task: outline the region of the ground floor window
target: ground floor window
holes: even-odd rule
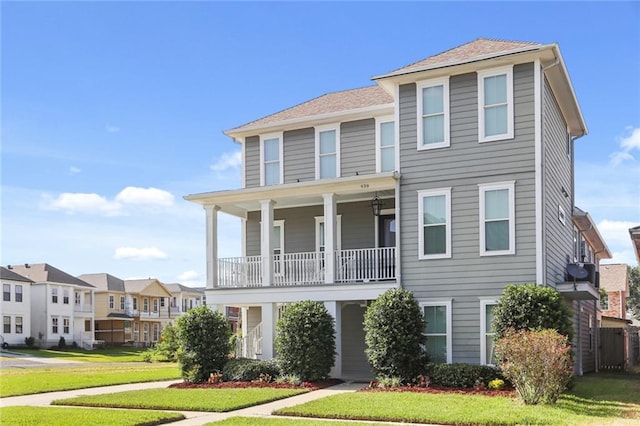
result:
[[[57,317],[53,317],[52,320],[52,326],[51,331],[52,329],[52,334],[58,334],[58,319]]]
[[[15,333],[18,334],[22,334],[23,332],[23,317],[19,316],[18,315],[15,319]]]
[[[159,340],[159,324],[154,324],[153,329],[153,340],[154,342]]]
[[[435,363],[448,363],[452,362],[451,345],[451,301],[429,301],[420,303],[426,323],[425,334],[427,338],[426,349],[431,361]]]
[[[63,333],[65,334],[69,334],[70,330],[70,322],[69,318],[63,318]]]
[[[4,316],[3,319],[3,333],[8,334],[12,333],[11,332],[11,317],[9,316]]]
[[[486,300],[481,300],[480,305],[480,332],[481,354],[481,364],[486,365],[495,365],[495,358],[494,339],[495,333],[492,326],[493,318],[493,311],[496,306],[496,301],[493,299],[488,299]]]
[[[133,323],[133,340],[137,342],[138,340],[139,342],[139,323]]]
[[[84,323],[84,328],[85,332],[90,332],[91,330],[91,320],[85,320]]]
[[[145,323],[144,325],[143,323],[143,340],[144,342],[148,342],[149,340],[149,324]]]

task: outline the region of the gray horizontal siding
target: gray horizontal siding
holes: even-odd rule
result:
[[[350,176],[375,173],[375,119],[366,119],[355,121],[342,123],[340,129],[341,167],[341,176],[345,177]]]
[[[284,132],[284,143],[283,147],[284,163],[284,183],[311,181],[315,179],[315,132],[313,127]]]
[[[258,136],[245,138],[245,156],[244,160],[245,180],[245,187],[247,188],[260,186],[260,141]]]

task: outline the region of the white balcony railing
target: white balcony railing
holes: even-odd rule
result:
[[[364,282],[395,279],[395,247],[374,248],[343,250],[335,251],[335,283]],[[273,286],[288,286],[325,284],[325,256],[323,252],[302,252],[300,253],[287,253],[273,256],[274,268]],[[263,285],[262,272],[262,256],[250,256],[248,257],[225,258],[218,260],[218,279],[217,286],[221,288],[238,287],[259,287]]]

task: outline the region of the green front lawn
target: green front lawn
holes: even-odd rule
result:
[[[12,349],[13,353],[23,354],[37,357],[50,358],[55,358],[65,360],[100,363],[109,362],[143,362],[143,357],[142,355],[147,349],[137,348],[110,348],[90,350],[67,348],[63,350],[39,349],[21,349]]]
[[[146,409],[160,409],[216,412],[225,412],[273,401],[297,395],[309,391],[305,389],[246,388],[235,388],[213,389],[200,388],[188,389],[162,388],[137,391],[131,391],[116,393],[56,400],[51,404],[60,405]]]
[[[77,367],[43,367],[24,369],[3,369],[0,378],[0,397],[23,395],[55,391],[69,390],[120,384],[180,379],[180,371],[176,364],[146,364],[142,363],[133,365],[97,365]]]
[[[56,407],[30,407],[14,406],[0,408],[0,417],[2,424],[17,426],[32,426],[37,425],[60,426],[67,426],[73,424],[85,426],[130,426],[143,425],[147,426],[158,425],[177,421],[185,418],[182,414],[154,411],[111,410],[107,411],[99,409]]]
[[[205,426],[214,426],[218,425],[227,426],[253,426],[257,424],[268,426],[316,426],[339,425],[344,426],[345,422],[323,420],[303,419],[272,418],[260,417],[259,419],[255,417],[230,417],[230,418],[220,421],[205,424]],[[379,426],[386,423],[377,422],[373,423],[358,422],[356,423],[349,423],[349,425],[364,426]]]

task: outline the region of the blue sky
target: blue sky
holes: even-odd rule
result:
[[[559,44],[590,133],[576,142],[576,203],[593,216],[617,261],[636,265],[627,229],[640,224],[640,2],[590,3],[461,3],[362,3],[78,2],[4,2],[0,4],[1,20],[2,264],[47,262],[72,274],[107,272],[122,278],[153,276],[167,282],[203,285],[205,278],[204,210],[181,199],[186,194],[240,187],[239,147],[221,132],[328,92],[372,85],[370,78],[480,37]],[[220,227],[220,257],[240,255],[239,222],[223,215]]]

